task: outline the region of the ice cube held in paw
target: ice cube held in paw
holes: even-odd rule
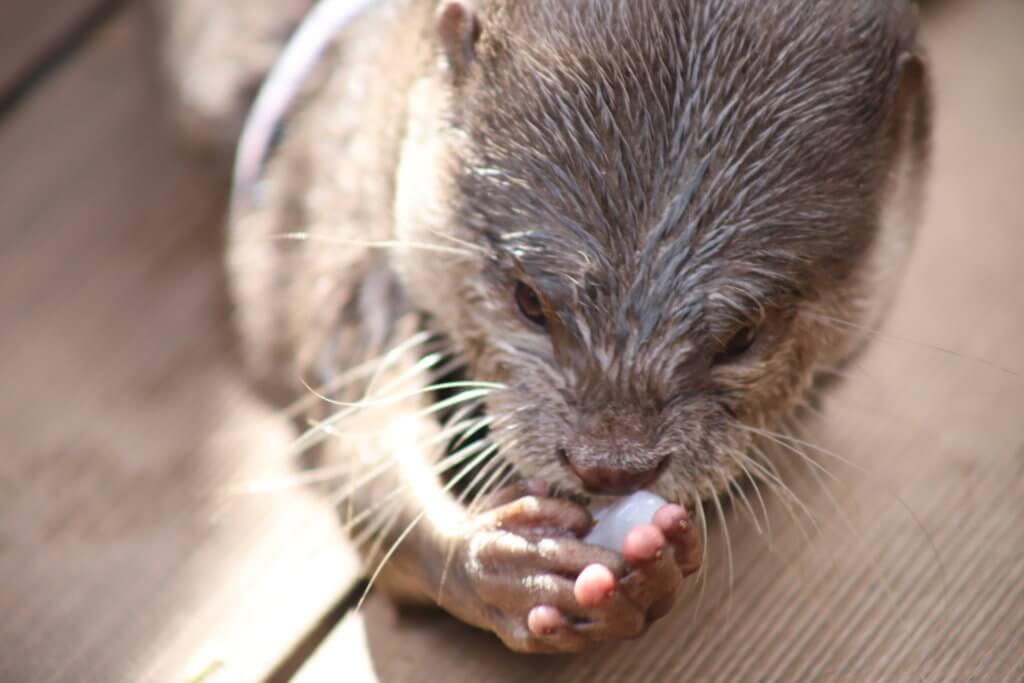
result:
[[[655,513],[668,502],[651,492],[639,491],[613,504],[595,512],[594,517],[597,523],[585,538],[584,542],[620,552],[627,534],[635,527],[651,522]]]

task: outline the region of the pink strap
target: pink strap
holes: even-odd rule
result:
[[[244,124],[236,153],[233,175],[231,207],[258,200],[259,182],[272,147],[276,129],[287,114],[303,84],[315,67],[327,47],[342,29],[377,0],[320,0],[306,16],[289,40],[284,50],[264,81]]]

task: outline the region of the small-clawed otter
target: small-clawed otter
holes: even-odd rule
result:
[[[684,506],[720,492],[746,465],[762,431],[779,429],[814,388],[820,372],[840,367],[861,348],[892,295],[916,225],[929,141],[929,92],[910,2],[896,0],[386,0],[345,28],[316,69],[258,186],[241,187],[233,205],[228,265],[249,365],[265,384],[299,395],[304,385],[327,386],[335,400],[364,402],[331,408],[343,414],[311,432],[326,461],[345,470],[339,506],[375,559],[387,558],[378,581],[402,599],[437,603],[467,622],[492,630],[512,649],[537,652],[574,651],[595,640],[635,637],[668,609],[684,575],[700,565],[698,536]],[[673,501],[614,553],[579,541],[592,522],[581,500],[643,489]],[[500,484],[502,490],[474,508],[465,501]],[[448,485],[460,477],[470,490],[461,500]],[[447,390],[416,391],[439,381]]]

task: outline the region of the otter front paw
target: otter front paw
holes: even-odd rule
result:
[[[528,496],[476,516],[456,541],[455,571],[450,577],[443,601],[445,607],[467,621],[494,631],[511,650],[533,653],[577,652],[593,641],[633,639],[642,635],[652,622],[666,614],[674,602],[684,577],[700,567],[700,540],[683,507],[668,504],[659,510],[650,524],[639,525],[627,535],[621,554],[580,541],[593,524],[586,509],[562,499]]]

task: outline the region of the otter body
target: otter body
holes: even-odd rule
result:
[[[308,80],[258,186],[239,188],[232,210],[228,267],[248,364],[265,387],[296,398],[314,385],[342,405],[320,402],[310,415],[320,423],[300,443],[318,446],[320,461],[342,473],[335,500],[382,584],[400,599],[439,604],[465,621],[493,631],[513,649],[535,652],[574,651],[594,640],[635,637],[668,610],[684,576],[700,566],[699,534],[684,507],[714,495],[751,467],[763,433],[786,428],[822,372],[837,369],[859,350],[890,299],[912,239],[927,155],[928,91],[910,3],[888,0],[536,0],[393,0],[378,3],[339,35]],[[581,503],[646,488],[671,502],[649,524],[635,529],[618,554],[580,541],[593,522]]]

